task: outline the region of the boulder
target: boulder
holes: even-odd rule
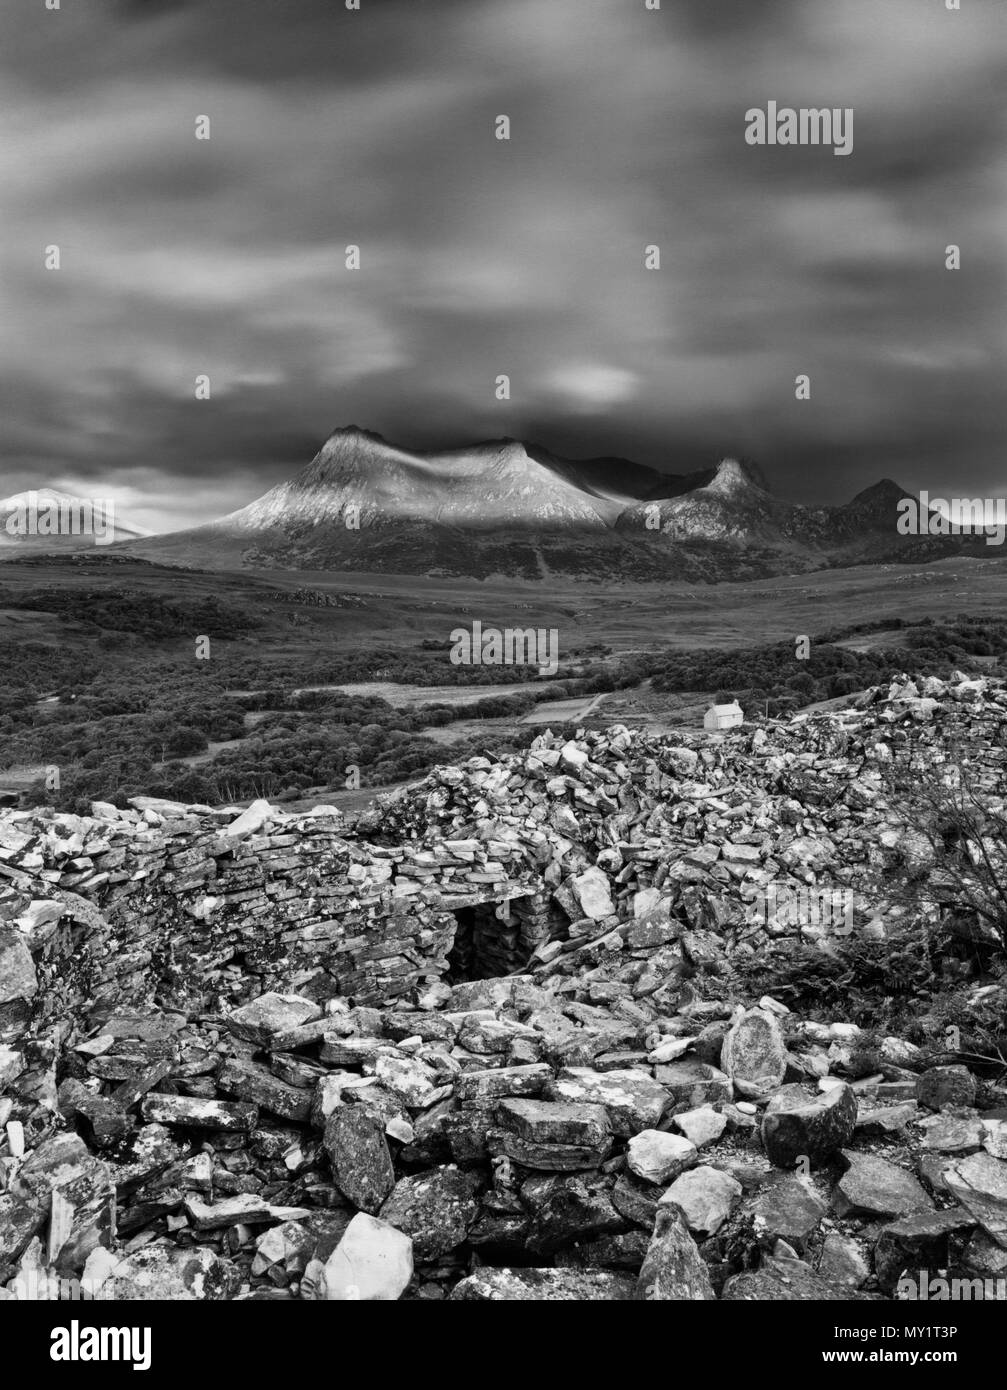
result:
[[[336,1248],[325,1263],[323,1277],[325,1298],[330,1301],[397,1301],[411,1281],[413,1270],[412,1239],[387,1222],[362,1212],[353,1218]]]
[[[792,1167],[804,1156],[814,1165],[822,1163],[848,1143],[854,1131],[857,1114],[857,1098],[849,1085],[841,1083],[816,1096],[799,1085],[789,1085],[778,1091],[768,1105],[761,1128],[762,1141],[765,1152],[773,1163],[781,1167]]]
[[[933,1202],[913,1175],[876,1154],[842,1150],[842,1156],[848,1167],[837,1186],[835,1200],[836,1212],[841,1216],[901,1216],[933,1208]]]
[[[648,1301],[712,1301],[715,1295],[706,1265],[688,1228],[685,1216],[676,1204],[670,1203],[658,1207],[654,1230],[638,1279],[637,1298]]]
[[[919,1103],[935,1112],[954,1107],[969,1107],[974,1104],[976,1093],[976,1080],[965,1066],[956,1064],[933,1067],[923,1072],[918,1078],[916,1084],[916,1098]]]
[[[630,1171],[644,1180],[657,1185],[663,1185],[697,1163],[698,1153],[696,1146],[684,1137],[657,1130],[645,1130],[630,1140],[627,1150],[627,1164]]]
[[[683,1211],[690,1231],[703,1237],[715,1234],[730,1214],[733,1206],[742,1193],[742,1185],[728,1174],[710,1166],[699,1166],[682,1173],[677,1177],[660,1200],[659,1206],[671,1202]]]
[[[475,1195],[477,1184],[474,1176],[462,1172],[453,1164],[419,1174],[400,1178],[381,1209],[380,1218],[412,1238],[415,1256],[422,1259],[436,1259],[462,1244],[478,1213]]]
[[[335,1185],[362,1212],[376,1214],[395,1187],[395,1174],[382,1120],[369,1112],[361,1103],[337,1106],[326,1120],[323,1143],[329,1158]]]
[[[725,1037],[721,1054],[721,1069],[732,1081],[735,1093],[741,1097],[761,1098],[771,1094],[782,1084],[787,1066],[787,1051],[778,1019],[773,1012],[757,1008],[744,1011],[732,1025]]]

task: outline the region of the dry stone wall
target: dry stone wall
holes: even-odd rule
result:
[[[392,1003],[451,973],[455,979],[511,973],[530,964],[547,976],[586,953],[621,952],[658,901],[677,921],[678,951],[698,964],[730,951],[753,952],[769,935],[821,933],[814,921],[770,920],[763,909],[767,884],[800,891],[823,883],[850,893],[858,926],[883,931],[885,906],[864,887],[891,860],[926,859],[924,839],[882,797],[884,765],[904,756],[944,758],[947,748],[984,746],[972,774],[987,792],[999,778],[1007,695],[997,682],[962,678],[951,682],[904,680],[867,694],[853,710],[718,735],[660,739],[617,727],[571,739],[544,733],[526,754],[437,769],[416,788],[389,799],[350,832],[334,807],[292,816],[261,802],[242,813],[138,799],[126,812],[97,802],[90,817],[29,811],[0,815],[0,1039],[7,1042],[102,1008],[151,1001],[182,1009],[231,1007],[265,990],[290,990],[321,1002],[339,995],[363,1006]]]

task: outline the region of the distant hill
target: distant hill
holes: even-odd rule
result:
[[[858,563],[931,561],[973,546],[990,558],[985,547],[964,537],[904,537],[896,532],[897,502],[910,493],[886,479],[842,506],[811,508],[775,497],[754,465],[727,458],[708,471],[675,476],[619,457],[565,460],[535,445],[508,438],[437,452],[406,450],[354,425],[333,432],[307,468],[246,506],[207,525],[133,543],[132,552],[171,563],[488,577],[494,575],[547,579],[551,574],[609,580],[685,579],[703,581],[769,576]]]

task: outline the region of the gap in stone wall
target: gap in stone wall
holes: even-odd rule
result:
[[[551,909],[546,894],[534,894],[518,898],[484,902],[455,909],[453,913],[457,923],[454,941],[448,956],[447,983],[452,984],[513,974],[526,968],[537,947],[549,938],[555,914]]]

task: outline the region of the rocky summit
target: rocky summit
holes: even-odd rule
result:
[[[892,774],[965,777],[972,802],[998,811],[1007,691],[999,681],[905,677],[844,709],[705,735],[659,738],[616,727],[571,738],[544,733],[524,753],[436,769],[420,785],[383,799],[351,828],[331,806],[291,815],[260,801],[241,811],[136,799],[127,810],[96,802],[89,817],[27,810],[0,814],[0,1298],[20,1299],[51,1278],[77,1279],[112,1299],[509,1300],[883,1300],[925,1270],[990,1280],[1007,1269],[1007,1087],[947,1029],[916,1042],[745,987],[772,952],[809,950],[832,962],[853,943],[878,946],[947,911],[946,867]],[[1007,995],[995,978],[962,982],[960,1007],[1003,1015]],[[841,900],[841,916],[810,909]]]

